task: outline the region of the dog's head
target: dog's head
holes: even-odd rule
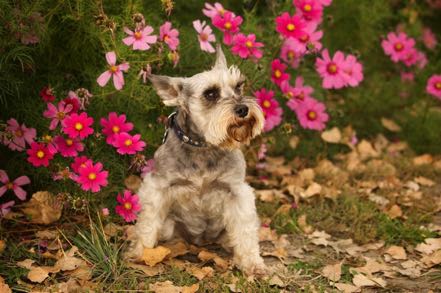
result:
[[[205,140],[210,144],[226,148],[237,148],[242,143],[248,144],[252,138],[260,134],[264,123],[264,117],[261,109],[254,97],[242,95],[245,78],[236,66],[228,67],[225,57],[220,46],[218,46],[215,65],[211,69],[187,78],[156,75],[150,75],[149,77],[155,89],[165,105],[178,107],[182,111],[189,116]]]

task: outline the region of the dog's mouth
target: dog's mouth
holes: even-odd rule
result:
[[[253,130],[256,123],[257,122],[255,117],[251,116],[250,118],[244,119],[235,119],[232,124],[229,125],[227,129],[227,133],[230,138],[236,142],[248,144],[252,138],[253,136]]]

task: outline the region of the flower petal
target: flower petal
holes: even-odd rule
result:
[[[109,71],[106,71],[100,75],[97,80],[97,83],[102,87],[103,87],[107,84],[109,80],[112,75]]]
[[[115,65],[116,61],[116,55],[114,51],[111,51],[106,53],[106,59],[109,65]]]

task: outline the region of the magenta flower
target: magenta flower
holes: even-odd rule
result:
[[[157,40],[157,36],[155,35],[151,35],[152,31],[153,33],[153,28],[150,26],[146,26],[140,30],[131,31],[131,30],[126,27],[124,28],[124,32],[129,35],[129,36],[123,39],[123,43],[127,45],[128,46],[132,46],[133,44],[133,50],[139,50],[144,51],[149,49],[150,48],[150,44],[154,44]]]
[[[172,25],[171,22],[166,21],[163,25],[160,26],[160,34],[159,39],[167,44],[170,49],[170,50],[175,51],[179,45],[179,33],[177,29],[172,29]]]
[[[107,186],[108,182],[107,179],[108,175],[108,171],[102,170],[103,166],[102,163],[99,162],[94,165],[93,162],[86,162],[84,167],[79,168],[78,171],[79,174],[76,180],[77,183],[80,184],[82,189],[86,191],[98,192],[101,190],[101,186]]]
[[[117,152],[120,154],[129,154],[131,155],[143,150],[146,145],[145,141],[140,140],[141,135],[139,134],[132,136],[128,133],[122,132],[123,133],[116,134],[113,142],[113,146],[117,148]]]
[[[264,88],[254,93],[257,99],[257,101],[262,109],[265,118],[264,129],[265,132],[269,131],[281,123],[283,111],[278,102],[274,97],[274,91],[269,91]]]
[[[237,33],[233,38],[232,43],[233,46],[231,50],[233,54],[238,55],[244,59],[251,57],[256,59],[260,59],[263,55],[262,51],[258,49],[264,46],[262,42],[255,42],[256,38],[254,34],[250,34],[247,36],[241,33]]]
[[[86,112],[81,112],[80,114],[74,113],[66,117],[62,122],[62,127],[63,125],[62,131],[66,134],[71,138],[76,138],[78,137],[82,139],[86,138],[95,131],[90,127],[93,123],[93,118],[88,116]]]
[[[224,17],[223,16],[225,12],[227,12],[220,3],[217,2],[212,5],[209,3],[205,3],[205,7],[203,10],[202,8],[203,14],[212,19],[216,16]]]
[[[215,36],[212,32],[211,26],[207,25],[206,24],[204,20],[201,24],[201,20],[196,20],[194,21],[193,22],[193,26],[197,32],[201,50],[204,51],[211,53],[214,53],[215,51],[214,47],[211,44],[211,42],[215,42]]]
[[[285,81],[289,80],[290,79],[290,75],[284,71],[287,69],[287,66],[280,61],[279,59],[276,59],[272,61],[271,66],[272,71],[271,78],[272,82],[279,86]]]
[[[48,147],[45,144],[41,143],[34,142],[31,144],[31,148],[27,150],[28,157],[27,160],[29,162],[35,167],[43,166],[47,167],[49,165],[49,161],[53,159],[54,153],[50,151]]]
[[[27,128],[24,124],[20,125],[15,118],[12,118],[7,121],[6,133],[7,131],[8,135],[6,138],[5,136],[3,143],[7,146],[12,150],[23,151],[25,148],[27,142],[30,146],[33,143],[36,136],[36,130],[33,128]]]
[[[0,170],[0,182],[4,184],[4,185],[0,187],[0,197],[8,190],[12,190],[19,199],[23,201],[26,199],[26,191],[21,188],[21,186],[29,184],[31,182],[29,178],[26,176],[21,176],[17,178],[13,181],[10,181],[8,176],[6,172],[4,170]]]
[[[286,38],[283,43],[281,49],[280,58],[291,66],[291,67],[296,68],[298,67],[301,60],[306,52],[306,46],[296,39],[289,37],[291,38]]]
[[[103,73],[98,77],[97,82],[101,87],[104,87],[108,82],[111,77],[113,77],[113,81],[114,85],[117,90],[121,90],[123,88],[124,84],[124,80],[123,71],[127,72],[129,68],[129,64],[126,62],[119,65],[116,65],[116,56],[115,52],[111,51],[111,52],[106,53],[106,59],[109,65],[109,69]]]
[[[290,37],[299,38],[303,35],[306,24],[302,18],[298,15],[290,16],[288,12],[284,12],[283,14],[277,17],[276,18],[276,29],[282,36],[286,37]]]
[[[65,107],[67,107],[69,105],[73,106],[72,107],[71,113],[75,113],[79,111],[81,107],[81,102],[79,98],[75,92],[73,91],[69,91],[68,96],[62,101],[65,103]]]
[[[344,54],[340,51],[336,52],[332,59],[330,58],[329,53],[327,49],[322,51],[322,59],[317,57],[315,66],[317,71],[323,80],[322,84],[323,88],[328,89],[334,88],[339,89],[345,86],[348,79],[349,78],[347,74],[344,70],[345,66]]]
[[[2,217],[9,213],[10,211],[10,209],[13,205],[14,207],[15,202],[12,200],[5,203],[1,204],[0,205],[0,217]]]
[[[322,131],[326,127],[326,123],[329,119],[328,115],[325,111],[326,109],[324,104],[319,102],[312,98],[304,99],[304,102],[300,104],[296,111],[297,117],[301,126],[306,129],[310,129]]]
[[[329,6],[332,2],[332,0],[318,0],[321,4],[321,5],[325,6]]]
[[[421,37],[424,44],[428,49],[433,50],[434,50],[437,44],[437,40],[435,35],[430,28],[424,28],[423,30],[422,37]]]
[[[141,210],[141,206],[139,203],[139,198],[136,194],[132,194],[129,190],[125,190],[123,195],[122,197],[119,193],[117,196],[117,200],[119,204],[120,205],[117,205],[115,209],[117,214],[124,218],[125,222],[131,222],[135,221],[137,217],[137,213]]]
[[[303,77],[299,76],[296,79],[295,83],[295,87],[291,87],[288,82],[284,82],[281,87],[282,92],[289,98],[289,101],[287,102],[287,106],[294,111],[298,109],[299,105],[305,101],[305,99],[312,98],[311,94],[314,92],[313,88],[309,86],[306,86],[302,83],[304,82]]]
[[[400,73],[401,81],[404,82],[413,82],[415,77],[413,72],[402,72]]]
[[[110,212],[108,208],[102,208],[101,211],[102,216],[105,217],[109,216]]]
[[[52,102],[54,101],[56,97],[53,94],[53,89],[51,87],[47,86],[43,88],[42,89],[39,94],[43,101],[47,103],[48,102]]]
[[[56,136],[54,139],[54,144],[55,142],[58,152],[64,157],[76,157],[78,154],[78,152],[82,152],[84,149],[84,145],[77,139],[65,138],[62,136]]]
[[[356,57],[350,54],[346,57],[346,58],[344,62],[343,71],[347,74],[347,78],[346,81],[349,86],[354,87],[358,86],[359,84],[363,79],[363,68],[362,64],[357,61]]]
[[[317,27],[317,23],[311,22],[306,25],[304,30],[300,37],[297,39],[302,43],[303,43],[308,51],[316,52],[321,50],[322,48],[322,44],[320,41],[323,35],[323,31],[316,31]]]
[[[441,100],[441,75],[432,75],[429,79],[427,83],[426,90],[426,92]]]
[[[153,159],[148,159],[145,164],[141,169],[141,178],[143,178],[148,174],[154,171],[155,169],[155,160]]]
[[[71,163],[71,167],[74,172],[78,174],[80,170],[88,165],[93,164],[92,160],[91,160],[85,156],[81,156],[79,157],[75,157],[73,163]]]
[[[47,103],[47,109],[48,110],[44,111],[43,116],[47,118],[52,119],[49,128],[50,130],[54,130],[58,125],[60,121],[60,123],[64,120],[67,115],[67,114],[71,112],[73,107],[72,105],[66,105],[64,101],[60,101],[57,107],[51,103]]]
[[[227,45],[231,45],[233,40],[233,35],[239,32],[239,27],[242,23],[243,20],[241,16],[235,16],[235,14],[231,12],[226,12],[222,15],[224,16],[217,15],[213,17],[212,21],[213,25],[219,29],[224,33],[223,42]]]
[[[401,32],[397,34],[391,32],[387,35],[387,39],[383,40],[381,44],[386,55],[390,56],[392,61],[396,62],[405,60],[408,56],[410,50],[414,49],[415,41],[413,38],[409,38],[405,33]]]
[[[112,145],[114,141],[116,135],[123,132],[130,132],[133,128],[133,124],[129,122],[126,122],[126,115],[122,114],[118,116],[116,112],[110,112],[107,121],[105,118],[101,118],[100,123],[103,128],[102,133],[107,136],[106,137],[106,141],[107,143]]]
[[[315,0],[293,0],[293,4],[295,5],[297,14],[307,21],[310,22],[320,23],[322,20],[323,11],[323,7],[321,3],[319,1]]]

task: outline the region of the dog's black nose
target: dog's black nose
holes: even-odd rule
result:
[[[247,116],[248,114],[248,110],[249,110],[247,106],[245,105],[237,105],[235,108],[235,112],[238,117],[243,118]]]

